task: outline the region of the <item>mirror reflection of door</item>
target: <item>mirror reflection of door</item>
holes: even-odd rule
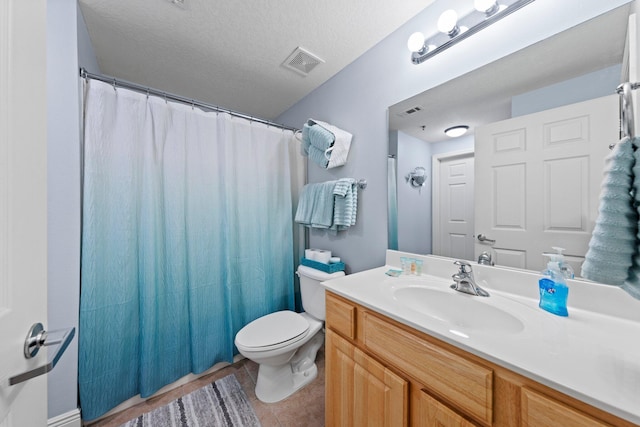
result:
[[[604,160],[609,151],[608,145],[617,140],[619,133],[618,95],[599,98],[510,119],[476,128],[476,166],[475,231],[497,241],[493,246],[496,264],[541,271],[547,263],[541,253],[550,251],[553,246],[564,247],[567,260],[578,273],[587,250],[597,213]],[[487,245],[476,241],[476,257]]]
[[[433,201],[433,254],[467,260],[474,258],[474,153],[470,151],[460,153],[450,153],[433,156],[433,173],[434,177],[432,193]]]

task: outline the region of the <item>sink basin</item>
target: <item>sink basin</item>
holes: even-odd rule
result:
[[[516,334],[524,329],[524,325],[517,317],[498,307],[487,303],[487,298],[467,295],[451,290],[443,290],[421,286],[408,286],[396,288],[393,292],[393,298],[408,308],[449,324],[454,330],[479,332],[483,331]]]

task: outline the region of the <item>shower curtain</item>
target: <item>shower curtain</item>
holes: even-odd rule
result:
[[[294,271],[292,199],[301,184],[300,161],[292,157],[293,133],[221,113],[204,111],[89,79],[85,84],[81,296],[79,334],[79,394],[84,420],[94,419],[136,394],[146,397],[188,373],[201,373],[220,361],[232,362],[235,350],[233,342],[236,332],[248,322],[269,312],[294,308]]]

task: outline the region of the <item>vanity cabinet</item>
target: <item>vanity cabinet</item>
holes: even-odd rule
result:
[[[328,291],[326,310],[326,414],[327,426],[375,426],[502,427],[548,427],[554,426],[572,427],[632,426],[635,425],[577,400],[396,321]]]
[[[332,331],[327,329],[326,342],[326,371],[332,373],[326,384],[327,394],[333,396],[327,401],[326,412],[327,425],[344,426],[359,426],[402,427],[408,425],[408,382],[404,379]]]

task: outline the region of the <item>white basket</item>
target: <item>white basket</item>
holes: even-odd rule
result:
[[[328,169],[343,165],[346,163],[352,139],[352,134],[325,122],[309,119],[307,123],[310,125],[317,124],[323,127],[334,135],[334,143],[325,152],[325,156],[329,161],[326,169]]]

